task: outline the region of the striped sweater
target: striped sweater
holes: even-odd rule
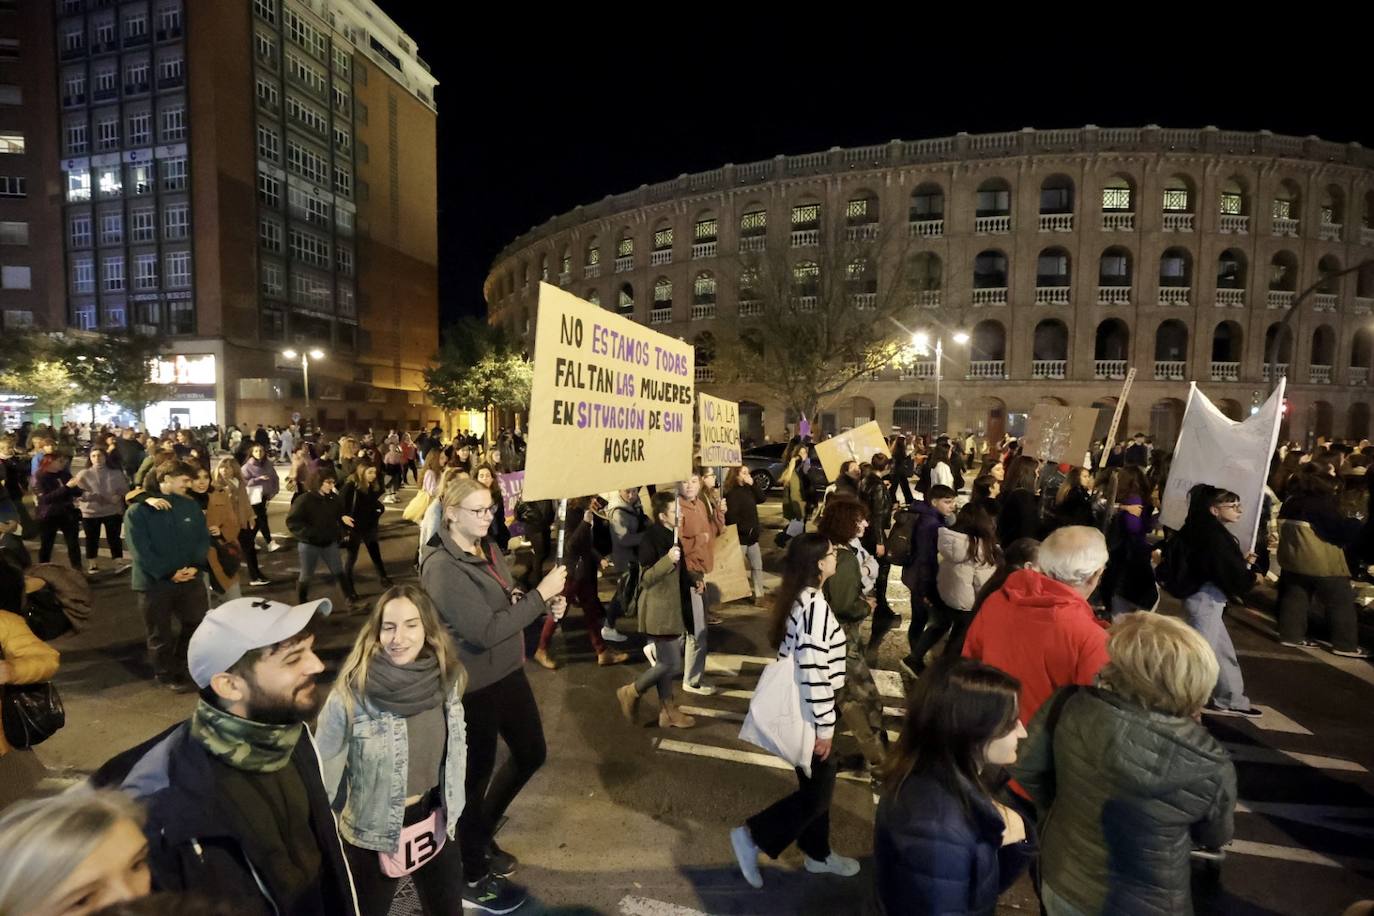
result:
[[[779,657],[784,657],[789,650],[794,650],[799,670],[801,697],[815,726],[817,740],[832,739],[837,716],[836,694],[845,686],[846,650],[846,636],[819,589],[807,588],[799,596],[792,609]]]

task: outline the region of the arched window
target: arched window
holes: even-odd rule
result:
[[[991,178],[979,185],[975,195],[975,217],[983,217],[1009,216],[1011,212],[1010,184],[1002,178]]]
[[[1275,321],[1266,330],[1264,350],[1262,356],[1264,362],[1263,371],[1263,377],[1265,381],[1271,381],[1271,367],[1270,362],[1276,355],[1279,368],[1279,376],[1285,375],[1292,360],[1293,340],[1291,328]]]
[[[623,315],[632,315],[634,311],[634,293],[631,283],[624,283],[619,289],[617,301],[617,313]]]
[[[877,195],[870,190],[864,189],[854,193],[846,204],[845,219],[847,227],[853,227],[875,225],[879,222],[879,200]]]
[[[1332,380],[1332,369],[1335,362],[1336,343],[1335,334],[1329,326],[1321,325],[1316,328],[1312,338],[1309,363],[1309,382],[1315,384],[1330,384]]]
[[[547,254],[543,254],[540,258],[540,280],[543,282],[548,282],[550,274],[549,265],[549,258]]]
[[[1005,330],[1001,322],[994,320],[985,320],[978,323],[971,334],[970,349],[970,359],[974,361],[1004,361],[1006,354]]]
[[[1274,291],[1297,291],[1298,263],[1296,256],[1291,252],[1284,250],[1275,253],[1271,260],[1270,271],[1269,290]]]
[[[1070,264],[1070,256],[1066,250],[1058,247],[1043,249],[1037,259],[1037,287],[1067,287],[1071,285]]]
[[[1243,290],[1247,287],[1246,278],[1246,259],[1244,253],[1238,249],[1228,249],[1219,254],[1217,268],[1217,290]]]
[[[600,259],[600,248],[597,240],[594,236],[588,243],[585,253],[584,267],[590,272],[594,269],[599,271]]]
[[[672,224],[665,220],[660,220],[655,226],[652,239],[653,245],[651,249],[655,252],[671,252],[673,247],[674,235]]]
[[[1032,374],[1033,378],[1044,378],[1061,379],[1066,377],[1068,354],[1068,333],[1066,325],[1057,319],[1048,319],[1037,323],[1034,332]]]
[[[1111,214],[1121,215],[1134,213],[1134,181],[1129,175],[1117,174],[1108,179],[1103,185],[1101,209],[1104,215]],[[1104,219],[1104,229],[1120,228]]]
[[[944,216],[944,190],[937,184],[927,182],[920,185],[912,192],[909,210],[909,222],[915,225],[937,222],[942,223]],[[943,232],[927,232],[919,230],[912,230],[915,235],[939,235]]]
[[[1072,214],[1074,209],[1074,187],[1072,179],[1062,174],[1056,174],[1047,178],[1042,182],[1040,190],[1039,211],[1041,215]]]
[[[988,250],[980,253],[975,257],[973,285],[975,289],[1006,288],[1008,284],[1008,263],[1005,254],[997,250]]]
[[[1340,187],[1335,185],[1329,185],[1324,192],[1320,207],[1320,238],[1327,240],[1340,241],[1345,217],[1344,193]]]
[[[1192,286],[1191,263],[1191,255],[1185,248],[1167,248],[1161,257],[1159,275],[1159,300],[1161,305],[1188,305],[1190,301],[1190,291]]]
[[[585,300],[594,305],[599,306],[601,305],[599,291],[595,289],[590,289],[585,296]]]
[[[1168,213],[1193,213],[1193,185],[1191,179],[1185,175],[1177,174],[1167,179],[1164,184],[1163,195],[1163,212]]]
[[[1280,184],[1272,203],[1272,218],[1273,234],[1297,237],[1301,212],[1301,192],[1297,183],[1290,179],[1285,179]]]
[[[1228,320],[1218,323],[1213,333],[1211,352],[1211,377],[1213,381],[1239,381],[1240,366],[1243,361],[1243,330],[1237,322]]]
[[[665,277],[661,277],[655,281],[654,288],[654,309],[671,308],[673,296],[673,285],[671,281]]]
[[[1160,380],[1183,381],[1186,376],[1188,331],[1186,326],[1181,320],[1170,319],[1161,323],[1156,331],[1155,350],[1155,379]]]
[[[1101,322],[1096,329],[1094,348],[1094,374],[1097,379],[1117,379],[1125,377],[1130,358],[1129,345],[1129,329],[1122,319],[1111,318]]]

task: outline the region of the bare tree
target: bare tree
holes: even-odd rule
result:
[[[902,332],[926,280],[913,271],[910,260],[911,246],[905,221],[899,219],[865,220],[876,198],[864,206],[853,200],[836,218],[794,219],[786,234],[773,233],[766,248],[746,238],[736,252],[720,259],[721,268],[736,294],[737,314],[719,319],[714,337],[698,341],[699,353],[715,367],[718,381],[753,383],[796,412],[814,417],[819,407],[854,382],[892,364],[911,343]]]

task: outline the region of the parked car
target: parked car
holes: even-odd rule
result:
[[[746,451],[742,456],[743,463],[749,468],[754,481],[755,488],[762,500],[770,490],[778,486],[778,480],[784,468],[782,458],[787,447],[787,443],[770,443]],[[810,487],[818,492],[822,491],[828,486],[829,481],[819,462],[813,459],[809,480]]]

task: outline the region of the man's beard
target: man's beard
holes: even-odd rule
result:
[[[246,718],[255,722],[271,725],[287,725],[303,723],[313,719],[319,709],[320,692],[316,682],[313,678],[308,684],[301,687],[288,696],[270,696],[261,694],[255,690],[253,695],[246,704]]]

